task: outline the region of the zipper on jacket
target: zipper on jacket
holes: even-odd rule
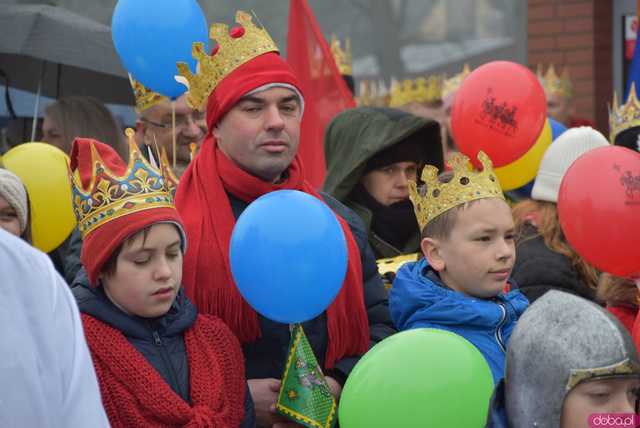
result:
[[[166,367],[168,368],[169,374],[180,396],[183,397],[184,395],[179,382],[173,366],[171,363],[170,358],[166,356],[166,350],[161,339],[159,334],[157,330],[152,329],[152,334],[155,345],[159,347],[161,357]]]
[[[506,322],[507,314],[505,307],[502,303],[498,302],[498,306],[499,306],[502,313],[500,321],[497,326],[495,332],[495,338],[500,347],[502,351],[506,353],[506,347],[502,335],[501,329]]]

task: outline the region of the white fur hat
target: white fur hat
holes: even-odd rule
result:
[[[599,132],[590,127],[580,127],[569,129],[559,136],[549,147],[546,151],[540,164],[531,195],[533,199],[544,201],[557,202],[561,182],[566,172],[573,162],[583,154],[593,149],[609,145],[608,140]]]
[[[15,209],[20,225],[20,233],[23,234],[27,226],[28,212],[28,203],[26,190],[20,178],[12,172],[2,168],[0,168],[0,196],[6,200],[9,205]]]

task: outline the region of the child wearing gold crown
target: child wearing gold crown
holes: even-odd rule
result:
[[[504,376],[505,353],[509,338],[518,318],[528,306],[528,300],[517,290],[505,292],[509,287],[509,276],[515,261],[514,223],[509,205],[505,201],[490,159],[481,151],[478,157],[484,168],[481,172],[470,170],[467,157],[457,153],[449,160],[454,172],[438,176],[436,167],[426,166],[421,175],[425,185],[418,190],[415,183],[411,183],[411,197],[422,232],[421,248],[424,258],[416,262],[407,263],[398,270],[389,298],[392,319],[399,330],[418,328],[434,328],[447,330],[460,335],[476,346],[486,359],[496,383]]]
[[[174,206],[169,182],[164,171],[148,165],[133,141],[133,131],[129,129],[130,143],[130,160],[126,165],[112,148],[94,140],[77,138],[73,145],[70,165],[74,208],[83,240],[81,259],[86,275],[78,274],[73,290],[80,309],[84,330],[98,378],[102,399],[112,427],[212,426],[255,427],[253,404],[246,385],[242,352],[238,341],[225,324],[217,317],[199,315],[195,307],[186,297],[181,287],[183,253],[186,247],[186,237],[182,221]]]

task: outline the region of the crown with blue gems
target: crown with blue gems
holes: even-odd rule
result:
[[[92,169],[90,185],[85,189],[80,178],[79,171],[69,171],[72,187],[73,207],[81,234],[83,238],[92,231],[108,222],[120,217],[137,212],[161,207],[175,208],[169,180],[166,179],[162,171],[150,165],[139,150],[133,138],[134,133],[133,129],[127,129],[126,133],[129,138],[129,161],[125,173],[119,176],[110,171],[98,152],[94,144],[90,144]]]
[[[279,52],[278,48],[266,30],[255,26],[249,14],[242,11],[236,11],[235,21],[240,25],[230,31],[227,25],[218,23],[211,26],[210,31],[210,36],[217,44],[211,55],[206,54],[203,42],[194,42],[192,46],[192,55],[198,62],[195,74],[190,71],[188,64],[181,62],[177,63],[179,75],[175,77],[177,81],[187,86],[187,102],[192,108],[202,109],[210,94],[223,79],[238,67],[258,56],[270,52]]]
[[[416,182],[409,181],[410,198],[414,206],[414,211],[421,230],[430,222],[444,212],[459,205],[475,200],[494,197],[504,199],[503,193],[498,180],[494,172],[491,159],[481,150],[478,154],[478,159],[484,168],[480,171],[474,170],[467,156],[455,152],[449,159],[448,163],[452,168],[453,175],[450,181],[442,183],[438,177],[438,170],[435,166],[427,165],[423,169],[421,178],[424,183],[419,189]]]

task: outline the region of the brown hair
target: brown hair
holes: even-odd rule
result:
[[[569,244],[566,240],[562,231],[557,212],[557,208],[555,203],[530,199],[526,199],[516,204],[512,209],[516,226],[516,230],[519,236],[518,244],[534,238],[539,235],[543,238],[545,244],[550,250],[568,257],[582,281],[588,286],[594,289],[596,288],[599,274],[597,270],[583,259]],[[522,239],[524,226],[529,224],[536,227],[539,234]]]
[[[130,236],[123,240],[118,247],[114,250],[101,269],[101,273],[106,276],[111,276],[116,273],[117,267],[117,260],[119,255],[122,251],[125,246],[128,247],[142,234],[143,236],[143,240],[142,245],[144,246],[149,233],[152,227],[158,223],[153,223]]]
[[[631,280],[624,278],[611,275],[607,273],[603,273],[600,278],[596,291],[596,300],[604,304],[611,306],[638,306],[638,289],[635,283]]]
[[[118,125],[112,114],[102,102],[96,98],[84,96],[71,96],[59,99],[45,109],[46,114],[57,126],[66,145],[65,152],[69,153],[74,139],[78,137],[92,138],[113,147],[121,157],[126,158],[126,152]]]

